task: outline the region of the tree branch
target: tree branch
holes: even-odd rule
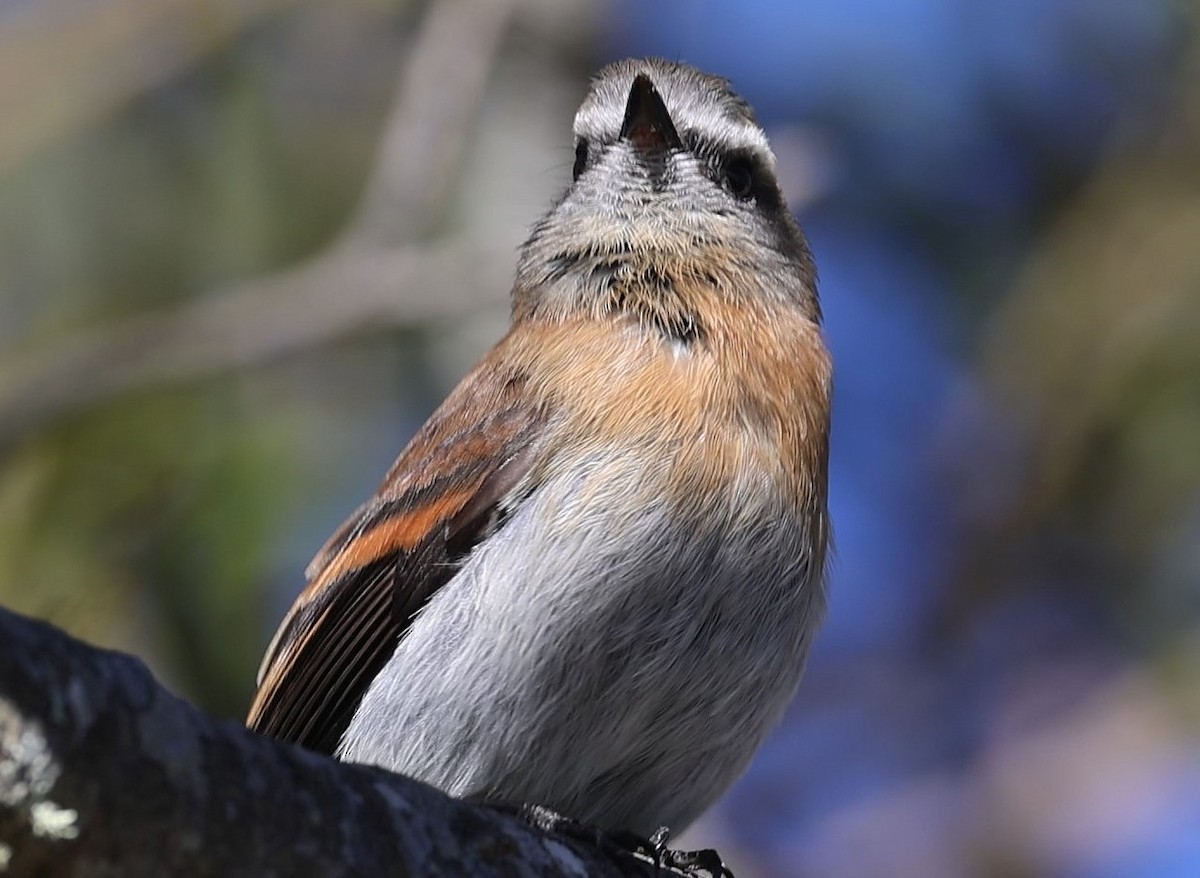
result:
[[[0,875],[227,876],[421,875],[426,876],[638,876],[655,874],[655,865],[632,854],[618,858],[570,839],[544,834],[488,807],[456,801],[423,784],[376,769],[342,763],[252,734],[237,723],[213,719],[162,689],[136,658],[87,646],[48,625],[0,609]]]

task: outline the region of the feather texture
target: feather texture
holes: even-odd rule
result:
[[[320,551],[309,568],[309,582],[284,621],[260,668],[259,688],[246,721],[251,729],[323,752],[332,754],[366,687],[391,654],[414,615],[437,589],[451,579],[466,553],[494,527],[507,502],[531,468],[545,412],[530,407],[521,375],[484,363],[463,382],[423,427],[394,465],[374,498],[358,510]]]
[[[650,833],[663,823],[680,832],[738,776],[791,698],[824,607],[831,377],[811,256],[774,177],[775,161],[748,105],[724,81],[682,65],[651,59],[618,63],[602,70],[577,116],[575,182],[535,227],[522,249],[513,286],[513,327],[413,439],[372,499],[331,538],[309,568],[309,582],[268,651],[248,724],[267,734],[410,775],[458,796],[538,803],[602,828]]]

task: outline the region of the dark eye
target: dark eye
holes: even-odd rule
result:
[[[740,199],[748,199],[754,192],[754,169],[750,160],[743,158],[733,158],[726,164],[723,171],[726,184],[731,194]]]
[[[581,139],[576,143],[573,170],[573,180],[577,181],[586,168],[588,156],[588,143],[585,139]]]

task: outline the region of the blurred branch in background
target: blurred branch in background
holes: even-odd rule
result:
[[[404,243],[427,235],[445,220],[449,192],[461,165],[480,104],[493,71],[500,41],[516,5],[515,0],[478,3],[467,0],[435,0],[429,11],[398,88],[397,100],[381,140],[381,152],[357,213],[349,224],[344,242],[380,245]],[[436,299],[435,291],[423,291],[423,295]]]
[[[178,307],[87,328],[72,336],[0,360],[0,455],[60,419],[131,392],[251,366],[367,330],[412,328],[459,312],[495,292],[497,280],[510,272],[511,257],[452,240],[429,246],[405,247],[441,222],[501,38],[515,5],[511,0],[478,4],[464,0],[437,0],[430,9],[402,77],[375,167],[357,213],[338,242],[306,264],[255,280],[240,281],[184,301]]]
[[[50,143],[98,119],[133,98],[160,85],[262,19],[300,1],[294,0],[170,0],[148,3],[138,0],[112,0],[96,4],[82,4],[68,0],[42,0],[9,11],[0,32],[0,117],[5,123],[0,130],[0,177]]]
[[[371,330],[414,328],[453,315],[494,297],[496,282],[511,270],[511,256],[452,241],[424,247],[366,247],[351,239],[307,263],[253,280],[230,284],[167,309],[86,328],[53,344],[0,361],[0,456],[71,415],[109,403],[124,395],[256,366]]]

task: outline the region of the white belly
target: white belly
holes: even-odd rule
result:
[[[596,458],[583,475],[552,477],[520,506],[503,528],[476,549],[458,574],[423,608],[366,694],[343,739],[340,758],[377,765],[427,782],[455,796],[539,804],[592,825],[648,834],[663,824],[681,832],[744,770],[760,741],[779,718],[798,682],[812,634],[823,610],[824,523],[803,521],[780,503],[762,499],[761,481],[735,486],[724,503],[702,515],[697,509],[670,503],[656,478],[614,452]]]

